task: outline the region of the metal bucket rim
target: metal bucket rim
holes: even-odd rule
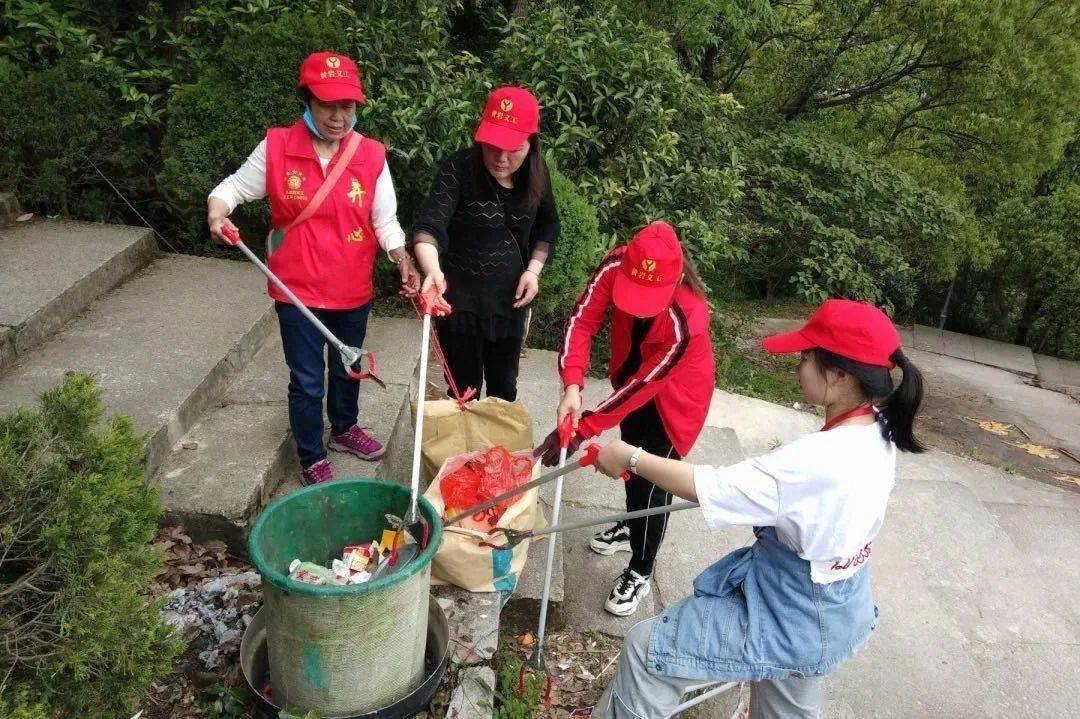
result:
[[[286,503],[306,494],[323,492],[330,486],[339,488],[345,485],[390,487],[399,492],[408,500],[410,492],[408,487],[392,482],[368,478],[350,477],[335,480],[329,483],[313,485],[290,492],[269,504],[258,516],[249,533],[248,541],[249,555],[253,565],[265,581],[286,593],[319,598],[333,598],[358,597],[377,592],[404,581],[423,570],[432,560],[442,541],[443,533],[441,518],[428,500],[422,496],[418,496],[418,509],[430,528],[429,545],[403,568],[377,580],[355,585],[313,585],[293,580],[268,562],[260,548],[260,536],[269,517],[281,509]]]

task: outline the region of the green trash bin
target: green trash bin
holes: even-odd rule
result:
[[[423,680],[430,580],[430,563],[442,539],[441,521],[431,504],[421,497],[418,508],[432,530],[428,546],[406,566],[386,576],[365,584],[349,586],[311,585],[289,579],[288,566],[294,558],[328,565],[346,546],[380,538],[387,513],[405,516],[409,503],[409,489],[398,484],[363,478],[349,478],[304,488],[285,495],[268,506],[257,519],[248,537],[251,560],[262,576],[267,622],[267,642],[271,687],[278,706],[318,712],[326,716],[350,716],[380,709],[408,695]]]

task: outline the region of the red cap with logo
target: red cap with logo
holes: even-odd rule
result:
[[[870,303],[843,299],[831,299],[824,302],[801,329],[764,338],[762,344],[765,349],[776,354],[799,352],[819,348],[848,359],[870,365],[891,368],[895,366],[891,357],[901,346],[900,336],[889,317],[881,310]]]
[[[538,132],[540,110],[538,100],[527,90],[520,87],[502,87],[493,91],[488,98],[474,138],[478,142],[488,144],[508,152],[519,149],[532,135]]]
[[[615,277],[613,289],[613,300],[617,308],[636,317],[651,317],[657,315],[669,306],[675,291],[682,277],[684,261],[682,248],[674,228],[666,222],[656,220],[635,234],[623,254],[619,273]]]
[[[299,77],[299,85],[308,89],[319,100],[325,102],[336,102],[346,100],[353,100],[362,105],[366,100],[362,90],[360,73],[355,63],[345,55],[332,52],[317,52],[308,56],[301,66]]]

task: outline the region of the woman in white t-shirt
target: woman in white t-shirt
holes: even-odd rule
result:
[[[823,678],[865,645],[877,617],[867,570],[873,541],[882,524],[895,475],[896,450],[920,452],[925,448],[913,436],[913,422],[922,398],[922,375],[901,351],[899,334],[887,316],[871,304],[830,299],[797,331],[765,338],[762,346],[774,353],[803,352],[796,374],[807,401],[826,408],[824,428],[762,456],[727,467],[696,466],[651,455],[620,441],[603,448],[597,465],[611,477],[629,469],[671,493],[699,503],[708,525],[718,531],[729,525],[753,525],[757,541],[726,556],[696,577],[693,596],[667,607],[661,615],[637,624],[628,635],[613,684],[603,695],[593,717],[646,719],[669,716],[688,688],[706,681],[754,681],[750,717],[804,718],[820,716]],[[890,371],[899,366],[902,380],[894,391]]]

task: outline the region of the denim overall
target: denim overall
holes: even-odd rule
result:
[[[757,540],[753,545],[733,551],[700,574],[694,582],[694,595],[665,609],[651,634],[647,659],[650,672],[693,679],[733,681],[738,680],[759,681],[828,674],[853,655],[866,643],[877,617],[866,565],[850,578],[822,585],[811,581],[810,564],[780,542],[773,527],[755,528]]]

